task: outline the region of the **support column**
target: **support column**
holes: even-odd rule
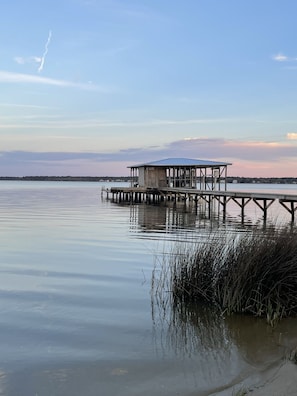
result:
[[[297,209],[297,202],[295,201],[291,201],[279,200],[280,204],[291,214],[291,221],[294,222],[295,220],[295,213]],[[290,205],[289,207],[287,206],[288,204]]]
[[[259,202],[258,203],[259,199],[255,198],[253,198],[253,200],[257,205],[263,212],[263,217],[265,222],[267,219],[267,211],[268,209],[274,201],[274,199],[268,200],[270,199],[260,199],[261,202],[262,200],[263,202],[262,206]]]
[[[243,221],[244,217],[244,209],[248,202],[251,201],[251,198],[246,198],[242,197],[240,202],[236,199],[238,198],[232,197],[233,201],[239,206],[240,206],[241,210],[241,216]]]

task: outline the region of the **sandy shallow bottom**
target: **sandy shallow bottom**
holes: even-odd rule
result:
[[[278,364],[274,364],[273,366],[252,375],[241,382],[228,388],[218,392],[212,393],[208,396],[242,396],[246,395],[261,396],[297,396],[297,365],[288,360],[284,360]]]
[[[160,396],[240,396],[248,395],[259,396],[297,396],[297,365],[288,360],[284,360],[280,362],[272,364],[268,367],[251,372],[249,377],[237,378],[231,383],[226,385],[222,388],[213,389],[205,388],[198,383],[194,387],[188,385],[185,373],[180,372],[180,367],[176,367],[175,373],[165,364],[159,364],[154,367],[150,364],[145,367],[135,364],[130,365],[125,362],[98,364],[84,366],[44,367],[22,371],[9,380],[9,376],[0,373],[0,395],[11,396],[19,395],[26,396],[79,396],[83,395],[94,396],[107,396],[111,395],[118,396],[149,396],[153,395]]]
[[[262,380],[249,392],[256,396],[296,396],[297,392],[297,365],[289,361],[282,363],[279,367],[270,370],[264,375]]]

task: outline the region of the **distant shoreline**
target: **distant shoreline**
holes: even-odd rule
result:
[[[70,181],[93,182],[130,182],[131,179],[130,176],[117,176],[119,177],[111,176],[48,176],[25,176],[21,177],[5,176],[0,176],[0,181],[6,181],[10,180],[15,181]],[[236,184],[237,183],[270,184],[297,184],[297,178],[290,177],[272,178],[242,177],[237,177],[227,176],[227,182]]]
[[[128,176],[118,177],[104,177],[82,176],[32,176],[16,177],[4,176],[0,176],[0,181],[10,180],[15,181],[74,181],[97,182],[128,182],[132,179]]]

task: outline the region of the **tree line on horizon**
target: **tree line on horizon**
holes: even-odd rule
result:
[[[130,176],[19,176],[0,176],[0,180],[17,180],[40,181],[76,181],[105,182],[130,182],[131,178]],[[227,176],[227,183],[248,183],[271,184],[297,184],[297,177],[253,177]]]

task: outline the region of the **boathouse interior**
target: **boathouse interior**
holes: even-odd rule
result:
[[[221,189],[226,190],[227,182],[227,168],[230,163],[210,161],[196,159],[178,158],[170,158],[162,160],[131,166],[130,167],[131,187],[135,186],[147,188],[184,188],[216,191]]]

